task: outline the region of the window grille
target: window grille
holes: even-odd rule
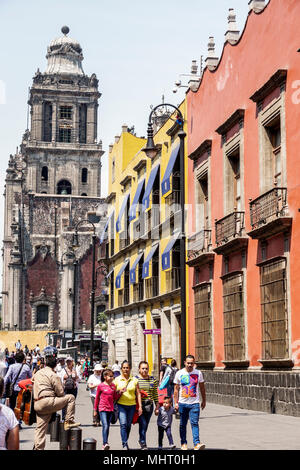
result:
[[[243,283],[243,277],[241,273],[230,277],[223,281],[223,303],[224,325],[224,336],[225,358],[226,361],[235,361],[244,359],[244,306]]]
[[[194,298],[195,320],[195,358],[197,362],[212,361],[212,344],[211,321],[211,284],[206,284],[206,285],[194,287]]]

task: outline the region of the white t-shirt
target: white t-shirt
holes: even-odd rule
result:
[[[174,384],[180,385],[179,396],[179,403],[190,404],[200,403],[199,388],[199,383],[203,383],[204,381],[201,371],[194,369],[191,373],[187,372],[186,368],[185,368],[178,371],[175,376],[174,380]]]
[[[0,405],[0,450],[7,450],[5,440],[6,435],[8,430],[10,431],[11,430],[18,426],[18,422],[13,411],[8,407],[5,405]]]
[[[87,384],[90,385],[97,385],[101,384],[101,374],[98,376],[97,376],[94,374],[92,374],[89,378]],[[90,389],[90,396],[92,397],[96,397],[97,387]]]
[[[121,372],[121,368],[120,365],[115,363],[112,367],[112,371],[114,372],[119,371],[117,372]]]

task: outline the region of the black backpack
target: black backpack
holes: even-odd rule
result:
[[[76,389],[75,388],[75,386],[74,381],[72,377],[72,375],[69,375],[66,370],[65,368],[65,372],[66,372],[68,376],[65,382],[64,389],[68,391]]]
[[[172,366],[172,370],[170,374],[169,382],[171,385],[174,381],[175,376],[178,370],[177,368],[173,367]]]

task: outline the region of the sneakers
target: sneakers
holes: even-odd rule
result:
[[[182,444],[181,446],[181,450],[188,450],[187,444]]]
[[[171,451],[172,449],[176,449],[177,446],[174,444],[170,446]]]
[[[79,422],[75,423],[74,421],[68,421],[70,422],[65,421],[64,424],[64,430],[66,431],[74,427],[76,427],[80,426],[81,423]]]
[[[110,448],[109,444],[108,443],[104,445],[103,445],[102,449],[105,450],[109,450]]]
[[[194,448],[194,450],[201,450],[205,449],[205,444],[201,443],[198,443]]]
[[[124,443],[126,444],[123,444],[123,450],[129,450],[129,448],[128,443]]]

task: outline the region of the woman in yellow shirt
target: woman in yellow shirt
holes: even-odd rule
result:
[[[138,408],[139,417],[142,413],[142,409],[141,394],[139,389],[138,380],[131,375],[131,367],[127,360],[124,360],[121,366],[121,375],[114,379],[114,383],[118,392],[125,389],[120,399],[117,401],[118,405],[120,428],[123,449],[129,450],[128,444],[128,440],[131,428],[133,418],[136,407],[136,401],[138,402],[139,410]]]

